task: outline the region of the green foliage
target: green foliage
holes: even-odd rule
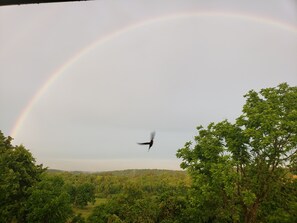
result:
[[[263,222],[282,223],[286,223],[297,222],[297,180],[292,181],[290,178],[286,178],[281,184],[274,185],[273,192],[268,195],[266,200],[263,203],[263,208],[260,209],[259,214]]]
[[[84,183],[82,184],[76,185],[70,184],[72,185],[68,185],[68,192],[71,197],[71,200],[74,205],[81,208],[85,207],[88,203],[89,202],[94,203],[95,201],[95,185],[90,183]]]
[[[105,184],[117,188],[121,188],[117,193],[110,196],[107,195],[108,200],[104,203],[97,206],[89,217],[87,222],[182,222],[181,220],[182,212],[186,205],[186,200],[184,197],[188,188],[189,183],[188,178],[185,172],[177,171],[144,170],[133,170],[132,172],[128,171],[118,172],[114,175],[110,174],[98,178],[100,184],[106,189]],[[118,183],[115,187],[109,182]]]
[[[115,212],[116,212],[116,206],[110,203],[106,204],[103,204],[99,206],[95,207],[92,213],[88,218],[88,221],[86,222],[103,223],[108,222],[109,217],[112,216],[113,220],[115,217],[118,218],[116,214],[111,214]]]
[[[278,219],[297,220],[292,214],[296,207],[296,199],[291,198],[292,194],[296,194],[296,188],[290,186],[293,180],[288,170],[296,168],[297,124],[297,87],[290,87],[286,84],[281,84],[275,88],[262,89],[259,93],[252,91],[245,95],[247,101],[243,108],[243,113],[233,125],[226,120],[217,124],[211,123],[206,129],[201,126],[197,128],[198,134],[195,138],[196,143],[193,147],[191,142],[187,142],[184,147],[177,152],[177,157],[184,159],[180,167],[187,169],[193,180],[193,187],[191,204],[195,212],[197,222],[253,222],[257,221],[274,222]],[[289,200],[285,209],[282,200]],[[280,200],[274,203],[273,200]]]
[[[155,198],[145,195],[140,195],[139,193],[137,197],[133,197],[133,194],[129,194],[134,190],[130,190],[128,193],[124,192],[123,194],[118,196],[113,199],[111,199],[106,203],[98,206],[94,209],[92,213],[88,219],[88,222],[156,222],[158,215],[158,207]]]
[[[80,213],[76,215],[72,218],[71,223],[85,223],[85,220]]]
[[[187,174],[183,171],[153,170],[124,170],[122,171],[116,171],[96,173],[69,172],[53,171],[49,171],[45,174],[52,176],[61,177],[65,183],[65,189],[70,196],[71,202],[74,206],[73,210],[75,214],[69,222],[79,221],[94,222],[185,222],[182,217],[187,201],[185,198],[190,184],[190,180]],[[87,206],[80,207],[74,204],[77,197],[77,188],[83,185],[91,185],[95,190],[96,200],[95,205],[88,203]]]
[[[19,222],[23,222],[26,216],[26,201],[30,195],[30,190],[36,183],[40,181],[40,175],[44,170],[41,165],[36,165],[35,160],[30,152],[22,145],[18,146],[14,146],[11,144],[12,138],[10,137],[4,137],[3,133],[0,130],[0,222],[10,222],[14,219]]]
[[[159,196],[157,198],[158,207],[159,211],[158,216],[158,222],[164,223],[169,222],[173,223],[174,222],[190,222],[187,218],[185,211],[187,204],[186,194],[173,190],[167,190],[169,191],[163,193]]]
[[[70,217],[72,213],[72,209],[70,201],[70,197],[64,188],[64,182],[62,178],[55,176],[50,176],[44,175],[42,181],[38,183],[35,187],[31,189],[32,191],[27,203],[28,214],[27,217],[27,221],[32,223],[36,222],[53,223],[62,223],[66,221]]]
[[[181,217],[186,205],[186,200],[184,197],[187,193],[190,182],[189,178],[184,171],[148,170],[131,170],[94,173],[51,171],[44,172],[41,166],[34,165],[35,161],[31,154],[22,146],[12,146],[10,137],[6,138],[1,134],[1,167],[0,171],[1,175],[0,183],[1,191],[1,209],[0,222],[42,222],[46,223],[55,222],[59,223],[66,222],[149,222],[183,222]],[[74,216],[72,210],[76,211]],[[96,198],[96,208],[94,203]]]

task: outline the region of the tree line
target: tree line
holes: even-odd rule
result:
[[[146,170],[132,170],[92,173],[51,171],[41,165],[37,165],[33,155],[22,145],[13,146],[11,136],[6,137],[0,130],[0,222],[41,222],[48,223],[77,222],[81,223],[116,222],[156,222],[160,223],[179,222],[191,222],[195,223],[204,222],[243,222],[250,223],[257,222],[286,223],[297,222],[297,87],[291,87],[283,82],[276,87],[262,89],[258,92],[251,90],[245,95],[246,101],[243,107],[241,115],[232,123],[227,120],[216,123],[211,123],[205,127],[201,126],[197,127],[197,135],[193,141],[186,142],[183,148],[179,149],[176,154],[181,160],[181,167],[186,171]],[[80,210],[89,210],[88,214],[81,214]]]

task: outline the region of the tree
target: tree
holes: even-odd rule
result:
[[[11,144],[12,138],[10,137],[5,137],[0,130],[0,222],[10,222],[14,219],[18,222],[24,222],[27,213],[25,209],[26,201],[30,195],[29,189],[33,187],[36,183],[40,181],[40,175],[46,170],[40,165],[36,165],[35,160],[30,152],[22,145],[18,146],[14,146]]]
[[[27,222],[38,223],[38,222],[51,223],[64,223],[70,217],[72,213],[72,209],[69,195],[64,187],[64,182],[62,178],[57,176],[50,176],[44,175],[42,180],[33,188],[31,188],[31,194],[28,200],[27,205],[28,214],[27,217]]]
[[[75,185],[68,185],[68,192],[71,197],[71,202],[76,206],[81,208],[85,207],[88,203],[89,202],[94,203],[95,201],[95,185],[91,183],[81,183],[83,184]]]
[[[189,222],[186,218],[185,220],[183,214],[184,216],[183,210],[185,210],[187,201],[185,195],[186,194],[181,194],[180,191],[175,191],[172,187],[171,190],[168,190],[160,195],[158,198],[159,207],[158,222],[162,223]]]
[[[120,206],[117,202],[113,200],[109,200],[107,203],[103,203],[95,207],[90,215],[87,220],[88,223],[97,223],[116,222],[121,222],[121,219],[118,217],[119,213]],[[118,221],[114,221],[115,219]],[[111,221],[112,218],[113,221]]]
[[[86,222],[84,218],[83,218],[81,213],[78,214],[74,216],[73,217],[70,222],[73,223],[85,223]]]
[[[198,134],[195,138],[196,145],[192,146],[192,142],[187,142],[184,147],[177,152],[177,157],[182,158],[181,167],[188,170],[192,178],[193,184],[191,205],[199,210],[192,213],[195,217],[196,222],[242,222],[273,221],[267,217],[274,211],[274,219],[281,219],[276,215],[288,216],[283,222],[289,222],[296,221],[296,207],[297,201],[296,196],[292,197],[296,192],[296,179],[293,179],[290,170],[296,170],[297,148],[297,87],[290,87],[285,82],[276,87],[263,89],[258,92],[251,90],[245,96],[246,102],[242,109],[243,114],[237,118],[233,125],[226,120],[216,124],[211,122],[207,128],[197,127]],[[280,202],[273,202],[276,198],[281,201],[290,200],[288,204],[284,205]]]
[[[140,182],[127,182],[123,188],[122,193],[117,195],[103,203],[94,208],[91,215],[88,218],[88,222],[136,222],[157,222],[158,214],[158,204],[156,198],[142,191]]]

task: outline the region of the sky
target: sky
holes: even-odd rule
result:
[[[197,133],[196,127],[200,125],[206,126],[211,122],[219,122],[227,118],[232,123],[240,114],[245,101],[243,95],[252,89],[257,90],[268,87],[274,87],[283,82],[293,86],[297,86],[297,0],[230,1],[146,0],[119,0],[115,1],[93,0],[95,1],[5,6],[0,7],[0,129],[6,136],[10,135],[14,138],[13,145],[23,144],[32,153],[38,163],[53,169],[91,171],[99,171],[129,169],[167,169],[178,170],[181,160],[176,158],[176,152],[188,141],[192,141]],[[136,143],[149,141],[152,130],[156,132],[154,144],[149,153],[147,147]]]

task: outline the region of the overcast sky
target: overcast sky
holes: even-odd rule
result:
[[[280,83],[285,82],[292,86],[297,86],[297,4],[295,0],[236,1],[176,1],[172,0],[154,1],[125,0],[111,1],[96,0],[87,2],[40,4],[0,7],[0,129],[6,136],[13,135],[15,144],[23,144],[32,152],[38,163],[55,169],[95,171],[138,168],[179,169],[180,162],[175,155],[177,150],[196,135],[196,126],[229,119],[232,123],[240,114],[244,101],[243,95],[249,90],[276,86]],[[136,144],[149,140],[151,131],[156,131],[155,143],[150,152],[145,147]]]

